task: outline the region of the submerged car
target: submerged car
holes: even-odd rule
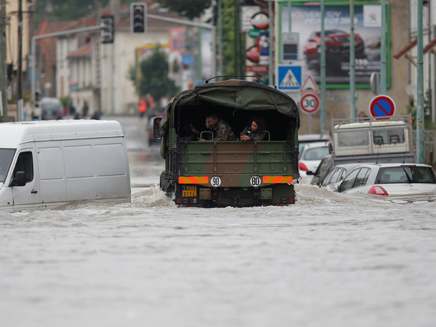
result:
[[[350,33],[337,29],[325,30],[325,43],[326,61],[332,63],[340,63],[344,59],[349,60],[350,46]],[[320,62],[321,46],[321,31],[311,33],[305,45],[303,50],[306,61],[308,63],[312,61]],[[364,40],[356,33],[354,34],[355,50],[355,54],[356,58],[365,58],[365,49]]]
[[[322,159],[329,154],[329,144],[326,142],[318,142],[306,145],[301,152],[299,159],[298,167],[301,179],[299,183],[306,184],[310,184],[313,178],[313,176],[319,165]]]
[[[334,189],[337,189],[339,185],[350,172],[355,168],[361,165],[360,163],[353,163],[351,164],[346,164],[338,165],[332,168],[319,183],[320,188],[321,187],[330,187]]]
[[[420,164],[405,164],[397,163],[395,164],[372,164],[360,165],[348,174],[338,188],[339,192],[350,194],[369,194],[387,196],[403,196],[407,195],[411,196],[425,194],[436,194],[436,178],[434,170],[430,165]]]

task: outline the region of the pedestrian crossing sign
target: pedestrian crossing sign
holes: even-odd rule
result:
[[[277,73],[278,79],[278,84],[277,88],[280,90],[300,90],[302,81],[302,67],[300,66],[282,65],[278,65],[278,69]]]

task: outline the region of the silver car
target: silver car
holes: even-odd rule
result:
[[[298,167],[300,175],[300,183],[305,184],[310,184],[314,174],[316,171],[322,159],[330,153],[329,146],[327,142],[319,142],[315,143],[306,144],[300,154]],[[312,173],[307,174],[308,170]]]
[[[426,194],[431,194],[436,195],[436,177],[432,166],[423,164],[409,164],[393,163],[391,164],[365,164],[357,167],[348,174],[338,188],[338,191],[347,194],[369,194],[387,196],[410,196]]]
[[[338,165],[332,168],[327,174],[321,182],[319,186],[321,187],[325,187],[337,190],[339,185],[350,172],[355,168],[361,165],[361,163],[353,163],[351,164],[346,164]]]

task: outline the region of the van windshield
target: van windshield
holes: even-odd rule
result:
[[[13,158],[16,150],[14,149],[0,149],[0,183],[4,183],[7,174]]]

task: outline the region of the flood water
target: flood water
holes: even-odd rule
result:
[[[297,185],[297,204],[288,207],[224,208],[218,209],[178,208],[156,187],[163,165],[157,147],[133,147],[128,150],[133,189],[132,202],[127,204],[99,203],[84,203],[57,210],[0,214],[0,327],[171,326],[184,327],[203,326],[274,326],[366,326],[435,326],[436,300],[436,202],[394,203],[386,201],[348,197],[306,185]]]

